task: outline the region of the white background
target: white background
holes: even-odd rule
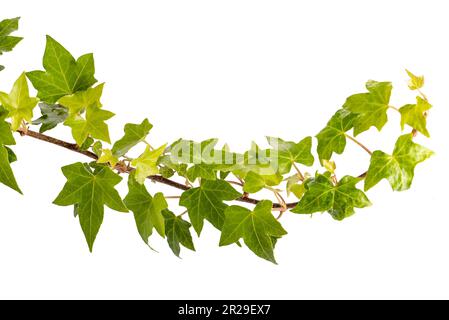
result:
[[[147,116],[155,126],[149,138],[155,146],[182,137],[198,140],[216,136],[237,151],[245,151],[252,139],[264,145],[264,135],[271,135],[298,141],[305,136],[316,134],[350,94],[364,91],[364,82],[369,79],[393,81],[395,87],[391,104],[398,106],[414,102],[414,94],[407,89],[404,67],[426,76],[426,92],[434,106],[429,117],[430,140],[419,136],[418,141],[433,149],[438,155],[418,167],[412,190],[393,194],[385,180],[367,194],[375,205],[342,222],[333,221],[329,215],[301,216],[286,214],[282,221],[289,234],[277,243],[277,266],[257,258],[246,248],[218,247],[219,233],[207,224],[201,239],[195,241],[197,252],[182,251],[182,260],[172,255],[164,240],[153,237],[152,243],[159,253],[148,250],[136,232],[132,215],[113,212],[108,208],[92,254],[88,252],[78,221],[73,218],[72,209],[50,204],[65,182],[59,168],[63,165],[85,159],[73,153],[27,138],[17,137],[16,151],[19,159],[14,168],[25,197],[0,186],[0,298],[264,298],[268,299],[331,298],[449,298],[449,213],[447,209],[448,187],[448,90],[449,24],[446,1],[135,1],[15,1],[1,2],[1,18],[22,16],[19,34],[26,38],[13,52],[0,57],[7,69],[0,73],[0,90],[8,91],[21,71],[40,69],[46,34],[50,34],[77,56],[94,51],[98,80],[107,82],[103,99],[104,107],[118,114],[110,122],[113,141],[121,136],[123,123],[140,121]],[[359,136],[370,148],[390,152],[400,131],[398,115],[391,111],[390,122],[380,136],[374,129]],[[367,167],[369,158],[361,149],[349,143],[345,156],[336,158],[340,176],[346,173],[359,174]],[[178,194],[176,190],[148,184],[151,191],[162,190],[168,195]],[[69,129],[61,127],[51,134],[70,139]],[[181,211],[173,201],[172,210]],[[119,191],[126,194],[124,182]]]

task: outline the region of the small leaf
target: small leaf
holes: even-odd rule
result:
[[[12,131],[16,131],[20,127],[23,120],[30,121],[32,120],[34,107],[38,104],[38,98],[33,98],[29,96],[29,90],[27,80],[24,72],[16,81],[14,84],[10,94],[0,92],[0,102],[3,106],[9,112],[7,117],[12,118],[11,129]]]
[[[335,174],[336,166],[336,165],[334,161],[328,160],[323,160],[322,163],[323,167],[329,172],[333,174],[334,172]]]
[[[424,85],[424,76],[417,76],[413,74],[413,73],[406,69],[406,71],[410,79],[409,80],[408,86],[410,90],[416,90],[421,89]]]
[[[136,181],[133,174],[129,175],[128,184],[129,192],[127,196],[125,197],[124,202],[129,209],[133,212],[138,231],[141,237],[146,244],[149,244],[149,238],[152,234],[153,228],[157,230],[161,237],[165,237],[165,224],[162,210],[167,209],[168,205],[162,193],[157,193],[153,198],[148,192],[144,184],[141,184]]]
[[[213,226],[220,230],[222,228],[224,220],[224,211],[228,206],[222,201],[230,201],[242,196],[228,182],[221,180],[209,181],[211,180],[203,180],[200,187],[190,189],[182,193],[179,204],[187,208],[190,220],[194,228],[198,235],[201,233],[205,219],[212,223]]]
[[[343,108],[358,115],[354,122],[354,135],[356,136],[374,126],[380,131],[388,120],[387,115],[392,88],[392,84],[389,82],[379,82],[371,80],[366,83],[366,87],[369,93],[362,93],[353,95],[347,98]]]
[[[43,101],[49,103],[56,103],[61,97],[75,93],[87,89],[97,82],[94,76],[95,71],[93,54],[88,54],[84,55],[75,60],[73,56],[59,43],[51,37],[47,36],[46,48],[43,59],[43,66],[46,71],[31,71],[26,74],[38,92],[38,97]]]
[[[159,170],[157,166],[158,160],[165,151],[166,145],[163,145],[157,149],[153,150],[148,146],[142,155],[132,161],[131,164],[136,167],[135,179],[138,183],[143,184],[145,180],[148,176],[159,174]]]
[[[312,166],[314,162],[314,158],[311,153],[312,139],[311,137],[307,137],[297,143],[292,142],[283,140],[279,138],[268,137],[267,139],[270,145],[273,149],[270,154],[273,158],[273,152],[275,152],[276,158],[278,162],[278,172],[281,174],[286,174],[290,172],[293,164],[298,163],[303,164],[307,166]]]
[[[102,145],[101,141],[96,141],[92,146],[92,151],[99,157],[101,156],[102,152]]]
[[[6,118],[9,112],[0,105],[0,145],[14,145],[16,144],[15,140],[11,131],[11,127],[9,123],[5,121]]]
[[[169,246],[175,255],[178,257],[180,256],[180,245],[182,245],[190,250],[195,251],[195,250],[190,231],[191,224],[190,223],[175,215],[169,210],[163,210],[162,213],[165,219],[165,228],[167,239]]]
[[[387,179],[394,191],[401,191],[409,189],[413,180],[414,174],[414,170],[417,164],[424,161],[434,154],[432,151],[412,141],[412,134],[406,134],[399,137],[397,141],[392,155],[389,155],[381,151],[375,151],[372,156],[370,164],[365,181],[365,191],[370,189],[383,179]]]
[[[125,125],[124,130],[125,134],[121,139],[114,143],[112,151],[118,158],[124,155],[133,147],[139,143],[145,140],[146,137],[149,133],[153,126],[149,122],[147,118],[140,124],[135,124],[129,123]]]
[[[98,160],[97,159],[97,163],[104,164],[110,164],[110,165],[113,169],[118,162],[120,160],[114,155],[110,149],[102,149],[102,153]]]
[[[356,184],[362,179],[349,176],[344,176],[335,186],[330,178],[330,173],[325,174],[317,174],[316,177],[305,182],[305,193],[296,207],[290,211],[301,214],[311,214],[317,212],[321,212],[328,211],[335,220],[342,220],[354,214],[354,208],[362,208],[372,205],[362,190],[356,189]]]
[[[72,131],[72,135],[78,145],[82,145],[89,135],[93,138],[101,140],[110,143],[110,140],[108,127],[105,121],[113,117],[115,113],[93,106],[87,108],[86,116],[85,120],[81,115],[73,115],[68,117],[64,124],[65,125],[71,127]]]
[[[244,192],[250,193],[254,193],[258,192],[263,189],[266,185],[265,181],[262,176],[257,174],[253,172],[249,172],[246,176],[244,186],[243,188]]]
[[[128,212],[127,208],[123,202],[119,194],[114,187],[123,179],[106,166],[95,166],[93,171],[88,164],[78,162],[62,168],[62,172],[67,179],[67,181],[60,193],[53,203],[60,206],[78,205],[76,211],[90,251],[92,251],[94,242],[103,220],[104,212],[104,205],[114,210],[121,212]]]
[[[53,104],[39,103],[39,107],[41,111],[42,116],[32,122],[33,125],[37,125],[42,124],[38,132],[43,133],[54,128],[59,124],[64,122],[68,116],[68,111],[65,107],[58,104]]]
[[[19,20],[18,16],[17,18],[1,20],[0,25],[0,56],[5,52],[10,51],[24,38],[12,36],[9,35],[18,29]],[[0,65],[0,72],[5,68]]]
[[[418,96],[416,104],[409,104],[404,106],[399,109],[401,116],[401,127],[403,131],[405,124],[407,124],[413,128],[420,132],[427,137],[431,137],[427,129],[426,112],[433,106],[425,100]]]
[[[226,209],[225,214],[225,219],[220,240],[220,246],[230,245],[242,238],[247,246],[251,250],[258,256],[271,262],[276,263],[273,251],[274,245],[272,237],[281,237],[287,233],[280,224],[273,216],[271,212],[272,206],[272,201],[264,200],[257,204],[253,211],[247,209],[239,206],[231,206]]]
[[[84,91],[79,91],[71,95],[63,96],[58,102],[69,110],[69,115],[73,115],[83,113],[81,112],[91,106],[97,107],[101,109],[102,105],[100,101],[104,87],[104,83],[103,83],[93,88],[89,88]]]
[[[203,164],[197,164],[187,169],[186,175],[189,180],[189,181],[194,182],[198,178],[203,178],[209,180],[215,180],[217,177],[217,170],[215,169],[215,165]]]

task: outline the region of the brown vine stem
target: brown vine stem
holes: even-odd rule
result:
[[[18,131],[22,136],[26,136],[49,143],[53,144],[88,157],[94,160],[98,159],[97,155],[92,152],[85,150],[81,150],[78,145],[54,138],[50,136],[34,131],[27,129],[19,129]],[[163,177],[159,175],[149,176],[148,179],[163,184],[182,190],[188,190],[192,187],[186,185]],[[235,200],[242,202],[256,205],[261,201],[257,199],[250,198],[245,195]],[[283,205],[279,203],[273,203],[273,209],[278,209],[287,207],[289,209],[294,208],[297,204],[297,202],[293,203],[290,203]],[[130,167],[125,171],[129,173],[136,169]]]
[[[345,135],[346,137],[358,145],[363,149],[371,156],[373,154],[371,150],[367,148],[367,147],[350,135],[346,134]]]

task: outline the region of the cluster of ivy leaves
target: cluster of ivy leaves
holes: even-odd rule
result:
[[[351,95],[315,137],[310,136],[296,142],[273,137],[267,137],[269,147],[264,149],[255,143],[244,153],[231,152],[227,145],[219,149],[216,138],[200,142],[181,139],[170,144],[153,145],[148,136],[153,126],[147,118],[138,123],[126,123],[121,139],[111,141],[107,121],[115,115],[104,108],[101,99],[105,83],[97,84],[93,54],[86,54],[76,58],[56,40],[47,36],[42,70],[29,71],[20,75],[9,93],[0,92],[0,182],[21,193],[10,164],[17,159],[10,146],[15,144],[13,132],[26,133],[30,126],[38,126],[41,134],[60,125],[68,127],[78,148],[94,152],[97,161],[83,163],[78,162],[64,166],[62,172],[67,181],[53,203],[60,206],[72,206],[91,252],[103,221],[105,206],[119,212],[132,212],[137,231],[145,244],[150,246],[153,233],[165,238],[175,256],[180,256],[181,246],[195,251],[192,233],[200,236],[206,221],[221,232],[219,246],[244,244],[259,257],[275,263],[274,248],[278,240],[288,233],[278,220],[286,210],[299,215],[327,211],[335,220],[342,220],[354,214],[356,209],[372,205],[365,193],[385,178],[396,192],[410,189],[416,165],[430,157],[434,152],[412,141],[418,132],[429,138],[426,120],[431,105],[421,91],[425,80],[407,71],[410,78],[409,88],[419,93],[415,102],[396,109],[389,104],[393,85],[389,82],[367,81],[366,92]],[[387,122],[389,109],[398,111],[401,118],[400,126],[404,131],[408,126],[412,131],[398,137],[393,151],[389,153],[379,150],[373,151],[366,174],[359,176],[347,175],[338,180],[333,154],[343,154],[348,139],[360,143],[354,138],[374,127],[380,132]],[[185,208],[184,212],[175,213],[168,208],[173,197],[165,197],[163,193],[148,190],[146,181],[156,176],[177,179],[187,185],[178,200],[178,205]],[[17,29],[18,19],[0,21],[0,53],[10,50],[22,39],[8,35]],[[262,200],[250,207],[230,202],[247,198],[263,190],[270,190],[279,203],[276,207],[271,200]],[[128,192],[124,197],[116,189],[126,171]],[[280,191],[298,199],[292,204],[287,204]],[[28,82],[37,90],[37,97],[30,96]],[[313,174],[307,173],[315,163],[320,168]],[[37,105],[42,115],[34,118]],[[317,143],[315,160],[313,146],[314,137]],[[282,211],[278,217],[274,209]]]

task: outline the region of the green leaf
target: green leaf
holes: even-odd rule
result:
[[[127,123],[124,128],[125,135],[121,139],[114,143],[112,151],[118,158],[124,155],[133,147],[139,143],[145,140],[146,137],[149,133],[153,126],[146,118],[141,124],[137,124]]]
[[[15,140],[11,131],[11,127],[9,123],[5,121],[6,118],[8,114],[8,111],[1,106],[0,107],[0,145],[14,145],[16,144]]]
[[[390,155],[378,150],[373,153],[365,181],[365,191],[370,189],[383,179],[387,179],[389,182],[393,190],[398,191],[406,190],[410,188],[414,175],[414,170],[417,164],[424,161],[434,154],[432,151],[412,141],[412,134],[406,134],[399,137],[397,141],[392,155]]]
[[[61,105],[57,104],[53,104],[39,103],[39,107],[41,111],[42,116],[32,122],[33,125],[37,125],[42,124],[38,132],[43,133],[54,128],[59,124],[64,122],[68,116],[68,109]]]
[[[287,179],[286,189],[288,197],[292,192],[298,199],[302,198],[303,195],[305,191],[305,185],[302,180],[303,179],[296,174]]]
[[[268,142],[273,149],[271,152],[272,157],[274,151],[278,162],[278,172],[281,174],[286,174],[290,172],[293,164],[298,163],[303,164],[307,166],[312,166],[314,162],[314,158],[311,152],[312,142],[312,137],[307,137],[302,140],[298,143],[283,140],[279,138],[267,137]]]
[[[101,141],[96,141],[92,146],[92,151],[99,157],[101,156],[102,152],[102,145]]]
[[[246,176],[244,186],[243,188],[244,192],[250,193],[254,193],[258,192],[266,186],[265,180],[264,180],[262,176],[253,172],[249,172]]]
[[[354,208],[362,208],[372,205],[364,192],[356,188],[356,184],[362,179],[349,176],[345,176],[334,186],[329,173],[325,174],[317,174],[314,178],[307,181],[305,187],[305,193],[296,207],[290,211],[301,214],[311,214],[317,212],[321,212],[328,211],[333,218],[340,221],[354,214]]]
[[[431,137],[427,129],[426,112],[433,106],[425,100],[418,96],[416,104],[409,104],[404,106],[399,109],[401,116],[401,126],[403,131],[405,124],[410,126],[420,132],[427,137]]]
[[[11,51],[23,38],[20,37],[10,36],[10,34],[18,29],[19,20],[18,16],[17,18],[1,20],[0,25],[0,56],[5,52]],[[4,69],[4,67],[0,65],[0,71]]]
[[[120,160],[114,155],[110,149],[102,149],[102,153],[100,157],[98,158],[97,163],[102,164],[108,163],[113,169],[118,162]]]
[[[245,244],[258,256],[271,262],[276,263],[273,251],[274,244],[272,237],[281,237],[287,233],[280,224],[273,216],[271,212],[272,208],[272,201],[265,200],[258,203],[253,211],[240,206],[231,206],[226,209],[225,214],[225,219],[220,240],[220,246],[230,245],[243,238]]]
[[[0,101],[4,108],[9,111],[7,118],[8,117],[12,118],[11,129],[12,131],[16,131],[20,126],[23,120],[30,121],[32,120],[34,107],[38,104],[38,98],[33,98],[29,96],[29,90],[27,80],[24,72],[15,82],[11,91],[9,95],[8,93],[0,92]]]
[[[388,120],[387,114],[392,88],[392,84],[389,82],[379,82],[371,80],[366,83],[366,87],[369,93],[362,93],[353,95],[348,97],[343,107],[344,108],[358,115],[354,122],[354,135],[356,136],[374,126],[380,131]]]
[[[68,117],[64,123],[64,125],[71,127],[72,131],[72,135],[78,145],[82,145],[89,135],[93,138],[101,140],[110,143],[110,140],[108,127],[105,121],[113,117],[114,113],[99,108],[94,106],[87,107],[86,116],[85,120],[81,115],[73,115]]]
[[[147,147],[143,154],[142,154],[137,158],[132,161],[131,164],[136,167],[135,179],[138,183],[143,184],[145,180],[148,176],[159,174],[159,170],[157,166],[158,160],[165,151],[166,145],[163,145],[157,149],[153,150],[148,146]]]
[[[148,245],[149,243],[149,238],[152,234],[153,228],[163,237],[165,237],[165,222],[162,214],[162,210],[167,209],[168,205],[162,193],[156,193],[154,197],[149,194],[144,184],[139,183],[134,179],[134,174],[129,174],[128,184],[129,192],[125,198],[124,201],[129,210],[133,212],[138,231],[143,241]]]
[[[178,257],[180,256],[180,245],[182,245],[190,250],[195,251],[195,249],[190,231],[191,224],[190,223],[175,215],[169,210],[163,210],[162,213],[165,219],[165,228],[167,239],[168,244],[174,254]]]
[[[179,204],[187,208],[190,220],[194,228],[198,235],[201,233],[205,218],[215,227],[220,230],[222,228],[224,220],[224,211],[228,206],[222,201],[230,201],[242,196],[228,182],[221,180],[209,181],[211,180],[202,180],[200,187],[190,189],[182,193]]]
[[[217,176],[217,172],[216,167],[215,165],[205,164],[196,164],[187,169],[186,175],[189,180],[189,181],[193,182],[198,178],[203,178],[209,180],[216,180]]]
[[[92,106],[99,108],[103,107],[100,101],[104,87],[104,83],[103,83],[93,88],[89,88],[84,91],[79,91],[71,95],[65,96],[59,99],[59,103],[64,106],[69,110],[69,115],[73,115],[82,113],[82,111]]]
[[[79,148],[80,150],[85,151],[89,149],[94,143],[95,141],[92,137],[88,136],[87,138]]]
[[[410,90],[417,90],[421,89],[424,85],[424,76],[417,76],[413,74],[413,73],[406,69],[406,71],[410,79],[409,80],[408,86]]]
[[[46,47],[43,59],[43,66],[46,71],[32,71],[27,73],[27,76],[38,91],[38,97],[42,100],[48,103],[56,103],[59,98],[87,89],[97,82],[94,76],[95,71],[93,54],[86,54],[80,57],[76,60],[64,47],[51,37],[47,35],[47,40]]]
[[[0,182],[21,194],[22,194],[22,192],[19,187],[17,183],[10,165],[10,156],[8,151],[5,146],[1,145],[0,146]]]
[[[317,151],[321,162],[324,160],[330,160],[333,153],[342,154],[346,146],[346,132],[353,128],[354,121],[357,117],[357,115],[348,111],[344,109],[339,109],[334,115],[327,124],[325,128],[320,131],[316,136],[318,142]]]
[[[119,194],[114,187],[123,179],[108,167],[96,165],[93,170],[89,165],[78,162],[62,168],[62,172],[67,179],[67,181],[62,190],[53,203],[60,206],[77,205],[77,213],[90,251],[92,252],[94,242],[103,220],[104,212],[104,205],[114,210],[121,212],[128,212],[127,208],[121,199]]]

